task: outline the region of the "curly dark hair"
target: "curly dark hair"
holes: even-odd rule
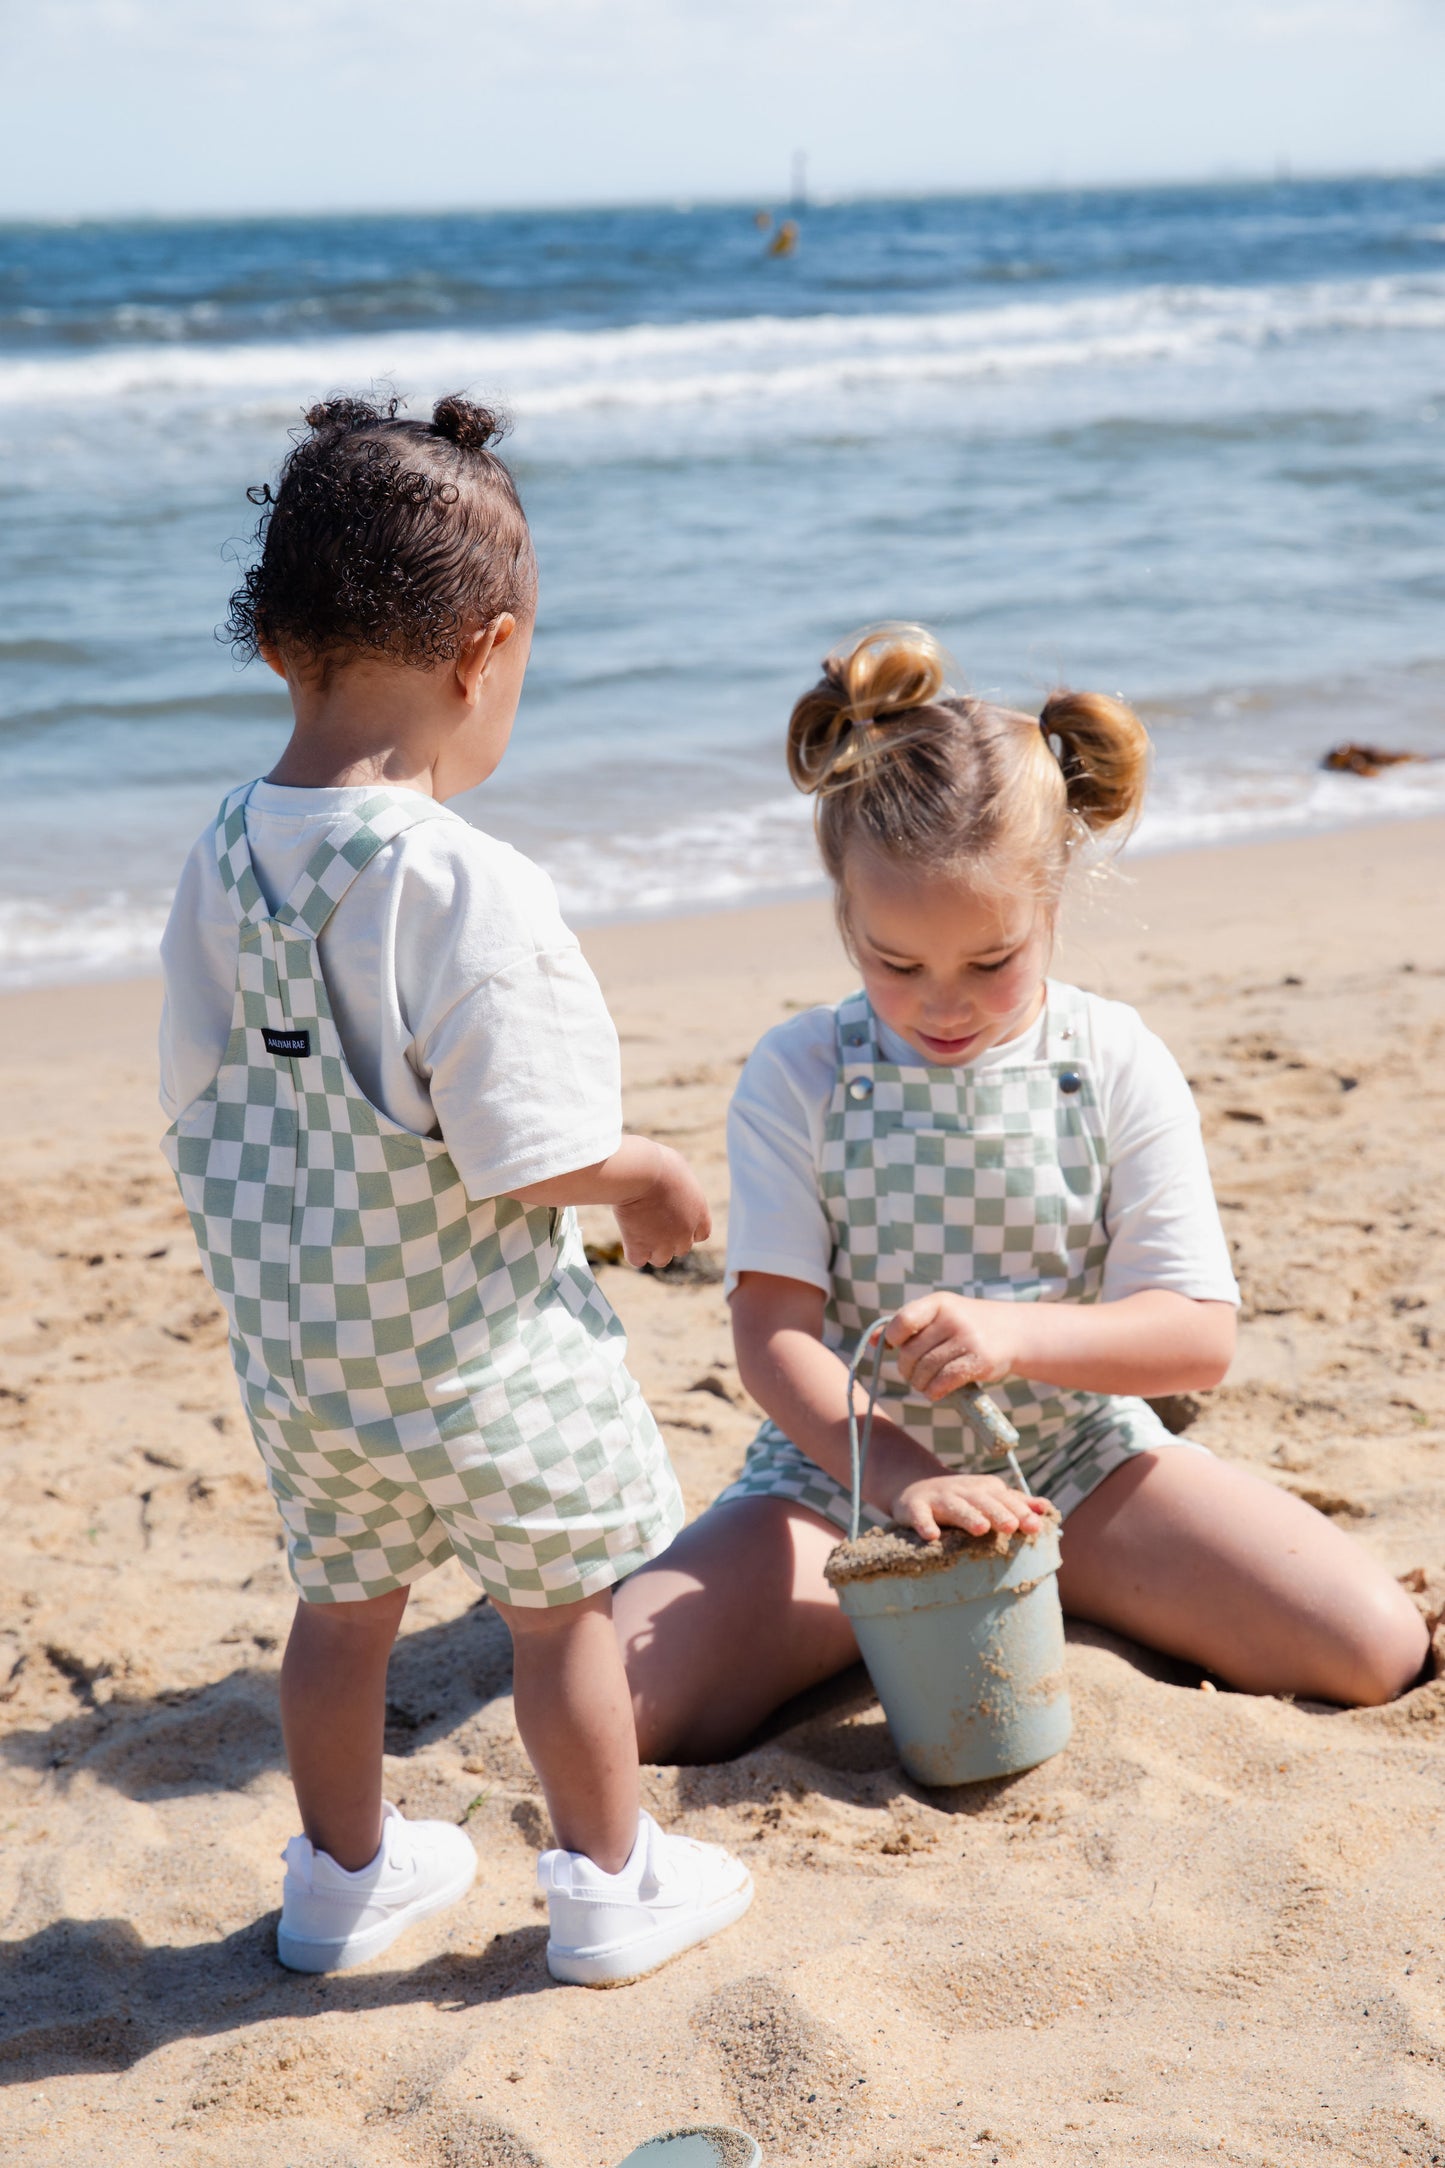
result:
[[[529,618],[536,603],[536,564],[531,537],[512,475],[491,447],[506,431],[505,419],[454,394],[437,401],[430,422],[399,418],[400,399],[380,403],[338,396],[310,408],[277,480],[246,492],[263,509],[255,538],[260,554],[231,598],[225,633],[237,654],[249,661],[263,645],[316,660],[352,653],[380,654],[423,667],[455,656],[461,637],[506,612]]]

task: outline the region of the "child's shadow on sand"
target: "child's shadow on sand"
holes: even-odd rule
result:
[[[284,1766],[275,1671],[244,1666],[205,1686],[161,1693],[149,1699],[98,1701],[94,1684],[71,1675],[78,1706],[73,1713],[44,1728],[13,1731],[0,1742],[0,1757],[24,1767],[55,1772],[63,1783],[81,1771],[137,1801],[243,1788],[262,1771]],[[395,1646],[388,1675],[387,1752],[404,1757],[458,1727],[487,1703],[511,1691],[511,1642],[505,1626],[489,1605],[482,1601],[454,1619],[403,1636]]]
[[[275,2018],[339,2009],[357,2011],[416,2002],[452,2009],[548,1988],[542,1923],[498,1934],[477,1954],[444,1954],[418,1967],[316,1978],[288,1974],[276,1963],[274,1912],[219,1940],[180,1946],[146,1945],[128,1920],[57,1920],[23,1940],[0,1943],[0,2081],[78,2070],[121,2071],[175,2037],[202,2037]],[[243,1789],[258,1774],[284,1765],[275,1672],[243,1667],[208,1685],[134,1701],[97,1702],[93,1685],[76,1678],[77,1710],[45,1728],[12,1731],[0,1744],[4,1759],[70,1781],[79,1771],[137,1801]],[[455,1619],[405,1635],[394,1652],[388,1679],[388,1751],[406,1756],[457,1727],[511,1687],[511,1640],[496,1613],[482,1602]]]
[[[286,1973],[275,1960],[275,1912],[222,1939],[184,1946],[146,1945],[128,1920],[56,1921],[24,1940],[0,1946],[0,1974],[6,1986],[0,2006],[0,2083],[29,2082],[60,2073],[123,2071],[171,2040],[225,2034],[271,2020],[316,2016],[328,2011],[360,2012],[417,2003],[452,2011],[551,1988],[544,1957],[546,1929],[543,1923],[499,1933],[476,1955],[444,1954],[413,1968],[312,1977]]]

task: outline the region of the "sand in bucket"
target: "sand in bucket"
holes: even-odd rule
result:
[[[1057,1591],[1060,1518],[1045,1507],[1037,1533],[974,1537],[952,1527],[930,1544],[910,1530],[892,1527],[860,1534],[862,1479],[877,1398],[885,1318],[864,1334],[850,1372],[850,1390],[870,1345],[875,1349],[867,1415],[860,1444],[856,1412],[850,1412],[853,1490],[853,1537],[833,1552],[824,1570],[848,1616],[905,1770],[921,1784],[937,1786],[977,1781],[1030,1768],[1061,1750],[1071,1733],[1071,1713],[1065,1684],[1063,1619]],[[970,1418],[1021,1479],[1011,1449],[1017,1437],[993,1403],[975,1391],[964,1397]]]

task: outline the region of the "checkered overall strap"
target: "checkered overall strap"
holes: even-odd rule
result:
[[[246,807],[255,783],[249,783],[230,792],[222,802],[215,824],[214,841],[220,878],[242,927],[255,926],[270,915],[254,872],[246,832]]]
[[[316,847],[290,896],[274,914],[269,912],[253,868],[246,831],[246,807],[254,784],[229,793],[218,814],[215,833],[219,872],[242,927],[255,927],[269,919],[289,932],[318,937],[357,876],[386,845],[408,829],[429,820],[448,817],[439,803],[418,793],[383,789],[341,818]]]
[[[1050,980],[1047,984],[1047,1003],[1045,1015],[1046,1045],[1044,1059],[1051,1063],[1091,1062],[1093,1057],[1093,1040],[1089,1005],[1077,988]]]
[[[839,1075],[845,1075],[849,1067],[876,1064],[880,1058],[874,1013],[866,994],[861,989],[843,999],[836,1008],[836,1040]]]

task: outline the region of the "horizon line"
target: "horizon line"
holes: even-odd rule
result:
[[[1027,183],[881,187],[819,191],[797,200],[789,192],[665,193],[638,197],[532,199],[469,204],[455,201],[405,205],[358,204],[309,207],[85,210],[23,213],[0,208],[0,230],[92,226],[232,224],[332,219],[477,218],[520,216],[605,214],[627,211],[755,210],[769,205],[818,210],[861,204],[1120,194],[1148,191],[1187,193],[1263,187],[1315,186],[1348,181],[1416,181],[1445,177],[1445,161],[1412,166],[1301,166],[1283,160],[1272,167],[1224,169],[1205,175],[1154,175],[1071,181],[1060,179]]]

